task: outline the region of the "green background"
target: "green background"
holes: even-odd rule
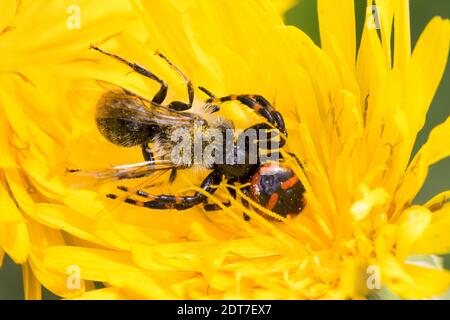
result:
[[[416,141],[415,152],[426,140],[431,129],[446,119],[450,113],[450,64],[448,64],[443,79],[435,97],[427,117],[426,125],[420,133]],[[450,0],[410,0],[412,37],[413,44],[415,44],[420,34],[432,17],[438,15],[449,18],[450,10]],[[301,0],[295,7],[288,11],[285,18],[288,24],[295,25],[303,29],[318,44],[320,44],[319,34],[317,21],[316,0]],[[421,191],[415,200],[416,203],[422,203],[442,191],[446,190],[450,190],[450,158],[449,158],[431,167],[427,180]],[[22,276],[20,267],[13,264],[9,258],[5,257],[2,270],[0,268],[0,299],[23,299]],[[356,14],[358,29],[358,39],[361,33],[361,28],[364,20],[366,0],[356,0]],[[45,290],[43,298],[50,299],[55,299],[56,297]],[[450,256],[447,256],[445,262],[446,268],[450,269]]]

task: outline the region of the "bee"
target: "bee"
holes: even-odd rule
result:
[[[261,95],[230,95],[223,97],[217,97],[210,91],[203,87],[197,88],[209,97],[197,106],[194,102],[194,89],[192,83],[185,74],[160,52],[155,53],[172,67],[184,81],[187,88],[188,102],[176,101],[164,103],[168,89],[167,83],[148,70],[115,54],[107,52],[92,44],[91,48],[128,66],[136,73],[160,83],[159,91],[150,100],[119,86],[101,81],[97,82],[106,89],[96,105],[95,120],[99,131],[109,142],[122,147],[141,147],[144,162],[124,165],[97,171],[87,171],[76,169],[68,170],[73,174],[90,177],[100,181],[114,181],[152,176],[157,173],[171,171],[170,182],[175,179],[177,170],[187,169],[198,165],[210,171],[199,187],[205,192],[196,192],[190,195],[151,194],[144,190],[132,190],[124,186],[117,186],[118,190],[128,193],[124,200],[127,204],[153,209],[168,209],[185,210],[202,204],[206,211],[221,210],[219,204],[209,204],[207,194],[214,194],[219,184],[225,180],[229,186],[237,183],[242,185],[242,192],[261,206],[282,216],[301,213],[305,205],[304,197],[305,189],[293,170],[284,163],[265,161],[259,150],[263,150],[268,154],[282,159],[278,149],[285,145],[287,134],[284,120],[281,114]],[[215,113],[220,110],[221,105],[229,101],[235,101],[252,110],[265,120],[248,128],[238,135],[237,141],[245,141],[239,145],[234,137],[231,143],[227,140],[229,133],[236,134],[233,122]],[[176,132],[182,132],[181,136],[191,138],[195,135],[196,130],[204,135],[199,146],[202,152],[209,146],[213,151],[209,157],[201,157],[201,162],[196,161],[194,153],[184,152],[181,157],[173,157],[177,148],[173,137]],[[264,132],[263,138],[255,139],[248,138],[247,134],[254,131]],[[194,137],[188,144],[188,151],[196,148]],[[274,148],[272,131],[278,139],[278,148]],[[228,187],[228,192],[236,199],[236,189]],[[107,194],[108,198],[117,199],[119,194]],[[229,161],[217,161],[217,154],[221,156]],[[241,199],[245,207],[250,206],[246,200]],[[255,156],[252,150],[258,150]],[[229,206],[230,201],[222,205]],[[214,135],[207,134],[214,131]]]

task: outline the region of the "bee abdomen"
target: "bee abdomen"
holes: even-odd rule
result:
[[[101,134],[109,141],[117,145],[125,147],[130,147],[147,143],[153,130],[149,125],[122,119],[110,118],[97,118],[96,120],[97,126]]]
[[[130,147],[142,144],[148,142],[157,127],[149,124],[136,121],[137,115],[146,110],[140,101],[132,97],[116,92],[108,92],[102,96],[97,105],[96,114],[96,123],[100,133],[110,142],[117,145],[125,147]]]

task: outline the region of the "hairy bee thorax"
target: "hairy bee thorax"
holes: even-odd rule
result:
[[[194,101],[192,108],[188,112],[196,115],[200,118],[205,121],[208,128],[225,130],[230,129],[234,130],[234,126],[232,121],[225,118],[214,113],[217,111],[217,106],[209,103],[205,103],[204,101]]]
[[[218,152],[223,152],[223,147],[226,140],[231,135],[234,140],[234,127],[232,121],[212,113],[216,110],[213,106],[203,103],[201,104],[196,104],[190,109],[188,113],[196,115],[196,119],[193,126],[170,127],[160,131],[152,141],[155,155],[163,159],[169,159],[174,163],[180,166],[187,167],[192,167],[212,169],[217,160]]]

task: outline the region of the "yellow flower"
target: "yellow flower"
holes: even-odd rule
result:
[[[174,1],[138,1],[133,8],[139,23],[124,27],[122,34],[102,43],[103,48],[144,65],[170,84],[168,101],[186,99],[185,88],[176,73],[151,52],[158,50],[166,55],[198,85],[204,86],[218,95],[237,93],[258,93],[273,101],[285,117],[289,134],[286,151],[294,152],[303,163],[304,171],[293,161],[289,161],[306,188],[307,207],[299,216],[268,221],[231,198],[232,206],[211,214],[196,207],[186,212],[150,210],[104,199],[109,186],[73,188],[64,172],[66,167],[95,168],[142,161],[138,150],[115,147],[100,136],[91,115],[96,102],[93,96],[83,94],[87,81],[76,79],[70,90],[65,86],[52,96],[53,89],[78,77],[108,80],[151,98],[158,85],[130,72],[125,66],[87,50],[59,52],[53,47],[37,46],[36,53],[47,52],[62,60],[32,65],[38,74],[64,61],[73,61],[52,78],[42,76],[33,81],[39,89],[39,95],[24,84],[23,77],[3,80],[0,120],[6,134],[1,139],[0,247],[24,267],[28,289],[37,290],[39,282],[60,296],[93,299],[131,298],[170,299],[264,299],[363,298],[377,292],[379,285],[386,286],[402,298],[429,298],[442,293],[450,287],[449,271],[423,266],[414,259],[418,255],[450,253],[448,190],[422,205],[410,205],[427,175],[428,167],[449,155],[450,119],[436,127],[418,153],[409,161],[416,136],[423,125],[426,112],[445,68],[450,38],[450,22],[436,17],[428,24],[411,55],[408,1],[375,1],[381,12],[381,40],[370,18],[366,21],[360,47],[357,52],[353,1],[318,1],[318,10],[322,47],[317,47],[301,30],[284,25],[273,6],[266,1]],[[201,175],[184,169],[173,186],[159,185],[154,188],[161,193],[190,192],[201,180]],[[227,104],[220,112],[243,129],[260,118],[237,105]],[[219,202],[230,197],[222,184],[210,200]],[[102,27],[114,36],[113,23],[108,20]],[[106,289],[94,289],[91,281],[105,282]],[[97,63],[73,62],[82,56]],[[11,62],[4,70],[23,70]],[[241,218],[244,211],[253,218],[248,222]],[[17,97],[2,97],[18,91]],[[85,282],[78,286],[78,276]]]
[[[277,12],[281,14],[281,15],[285,13],[290,9],[294,7],[294,5],[299,1],[295,0],[273,0],[271,2],[277,11]]]
[[[42,250],[49,246],[60,245],[67,243],[60,231],[48,227],[33,218],[38,203],[50,202],[61,183],[52,177],[52,171],[62,159],[54,161],[64,154],[66,138],[70,133],[70,114],[67,105],[66,93],[74,78],[96,74],[85,50],[92,41],[104,41],[108,37],[120,31],[118,22],[125,23],[130,20],[131,7],[127,2],[119,1],[110,4],[100,12],[97,12],[100,1],[78,1],[78,5],[73,5],[73,1],[48,1],[42,2],[5,0],[0,4],[0,49],[2,56],[0,63],[0,129],[0,266],[5,252],[17,263],[21,263],[23,268],[26,298],[39,298],[41,294],[40,283],[57,294],[64,296],[72,294],[65,285],[66,277],[42,267]],[[98,26],[105,25],[105,20],[112,24],[106,29]]]

